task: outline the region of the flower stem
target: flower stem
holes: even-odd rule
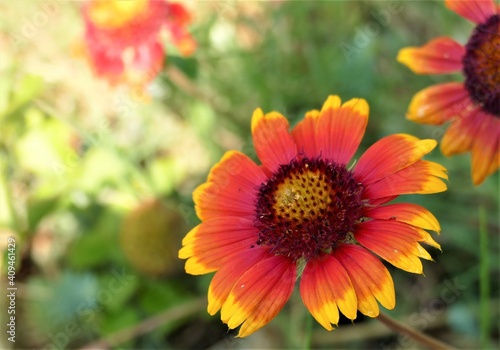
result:
[[[7,224],[12,229],[19,235],[24,239],[25,234],[21,226],[21,221],[18,216],[14,203],[14,199],[12,195],[11,189],[8,183],[7,178],[8,178],[7,174],[8,170],[7,163],[7,156],[1,151],[0,156],[0,164],[0,196],[3,192],[6,207],[5,210],[8,218],[7,223],[4,222],[3,224]]]
[[[454,348],[438,340],[422,333],[412,328],[397,321],[382,313],[376,318],[382,323],[393,330],[399,333],[404,334],[408,336],[417,342],[421,344],[430,349],[442,349],[451,350]]]
[[[84,346],[79,350],[106,349],[113,348],[128,341],[152,331],[168,323],[172,323],[200,313],[205,308],[206,301],[204,297],[199,299],[193,300],[168,309],[144,320],[137,324],[108,335],[98,340]]]
[[[482,206],[479,207],[479,224],[480,258],[480,273],[479,285],[480,293],[480,340],[481,348],[487,348],[491,346],[489,341],[490,319],[490,289],[489,266],[488,232],[487,227],[487,217],[485,208]]]
[[[313,320],[312,316],[308,313],[306,313],[305,318],[305,326],[304,337],[302,347],[303,349],[307,350],[311,349],[312,333],[313,324]]]

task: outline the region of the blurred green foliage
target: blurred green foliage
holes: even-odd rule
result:
[[[319,109],[329,94],[338,94],[344,100],[359,96],[368,100],[371,109],[368,129],[358,155],[379,138],[394,133],[410,133],[418,137],[440,139],[446,128],[412,124],[403,117],[411,97],[421,88],[461,76],[417,76],[394,60],[400,47],[421,45],[435,36],[449,35],[464,44],[473,26],[445,8],[441,1],[310,1],[242,2],[230,0],[192,3],[196,21],[191,29],[199,46],[194,58],[181,58],[168,46],[165,69],[148,88],[153,99],[148,103],[138,102],[125,87],[110,87],[94,76],[83,60],[70,54],[72,44],[81,38],[83,27],[78,2],[56,2],[46,24],[27,36],[24,29],[43,8],[39,1],[3,2],[0,7],[6,18],[0,28],[0,47],[2,51],[0,89],[0,240],[16,237],[18,299],[17,304],[18,339],[14,345],[2,339],[1,347],[34,348],[76,348],[121,333],[99,347],[124,348],[300,348],[308,314],[296,295],[272,324],[247,339],[235,339],[218,318],[206,315],[204,300],[211,276],[186,276],[181,267],[155,277],[134,268],[119,243],[123,221],[150,199],[163,201],[182,222],[161,228],[166,243],[178,250],[182,236],[198,223],[191,196],[193,189],[205,180],[210,167],[229,149],[240,149],[255,158],[250,136],[250,117],[255,107],[282,112],[294,126],[309,109]],[[436,262],[425,262],[425,276],[414,276],[390,267],[397,290],[397,307],[389,314],[458,347],[477,348],[480,334],[479,263],[488,255],[491,290],[489,297],[491,328],[487,330],[489,345],[498,346],[499,174],[493,175],[478,188],[471,185],[469,154],[445,159],[437,149],[427,158],[447,166],[450,175],[449,190],[442,194],[401,198],[428,207],[441,222],[442,234],[437,238],[444,252],[430,250]],[[404,348],[416,345],[382,330],[375,321],[359,317],[354,328],[343,319],[339,330],[328,333],[316,324],[312,325],[312,345],[316,348]],[[484,211],[489,245],[479,250],[479,208]],[[134,229],[145,245],[154,245],[139,223]],[[154,315],[162,317],[147,328]],[[138,255],[143,247],[136,240]],[[164,259],[177,259],[167,254]]]

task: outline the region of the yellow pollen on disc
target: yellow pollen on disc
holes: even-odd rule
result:
[[[296,262],[303,260],[307,261],[329,251],[339,242],[344,242],[352,231],[353,227],[362,215],[364,204],[362,200],[362,185],[357,182],[352,173],[347,170],[344,165],[325,161],[321,159],[312,159],[302,158],[282,166],[260,187],[256,204],[256,219],[254,223],[259,232],[259,238],[255,244],[268,247],[271,253],[287,257]]]
[[[273,208],[278,217],[298,223],[309,220],[314,220],[326,213],[332,200],[329,195],[330,187],[327,183],[324,175],[318,170],[312,171],[307,169],[302,173],[296,174],[284,180],[277,188],[275,194],[275,203]]]
[[[500,25],[497,24],[496,33],[491,35],[491,39],[482,44],[479,48],[475,50],[478,69],[479,73],[483,79],[485,84],[492,89],[500,84]]]

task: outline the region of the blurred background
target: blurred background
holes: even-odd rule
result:
[[[193,189],[205,181],[210,168],[227,150],[238,149],[255,158],[250,136],[250,117],[255,107],[282,112],[294,126],[309,109],[319,109],[329,94],[338,94],[344,100],[360,96],[370,103],[370,122],[358,155],[380,138],[393,133],[409,133],[421,138],[440,139],[446,127],[421,126],[408,121],[404,117],[410,98],[421,89],[435,83],[462,79],[461,75],[451,76],[417,76],[394,60],[400,47],[421,45],[437,36],[448,35],[465,44],[474,26],[446,9],[442,1],[187,1],[183,4],[192,17],[187,29],[197,46],[188,56],[167,37],[161,37],[164,60],[159,69],[141,85],[109,81],[96,74],[81,48],[86,31],[80,1],[0,1],[0,234],[2,293],[8,294],[8,256],[15,252],[15,343],[8,340],[9,298],[1,297],[0,305],[3,326],[0,348],[196,349],[303,348],[306,343],[317,349],[346,348],[398,349],[421,348],[406,337],[398,336],[377,321],[359,315],[354,324],[342,318],[339,329],[329,332],[310,320],[310,316],[295,293],[280,315],[261,331],[241,340],[219,320],[206,312],[206,292],[212,276],[187,276],[177,256],[182,237],[198,223],[191,196]],[[397,306],[387,314],[458,348],[499,348],[499,174],[492,175],[479,187],[472,186],[469,154],[446,158],[437,149],[426,158],[443,164],[449,171],[449,190],[442,194],[401,197],[430,209],[441,223],[442,233],[437,239],[444,252],[429,248],[435,262],[424,261],[425,276],[410,274],[390,267],[396,286]],[[15,250],[7,243],[14,238]]]

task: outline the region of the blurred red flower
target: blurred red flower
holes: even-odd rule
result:
[[[196,43],[187,30],[187,26],[191,21],[191,15],[183,5],[167,1],[137,0],[130,1],[108,0],[92,0],[85,4],[82,9],[85,22],[84,52],[96,74],[112,83],[146,84],[155,78],[163,66],[164,58],[164,46],[162,42],[162,35],[166,34],[184,57],[190,55],[196,50]]]

